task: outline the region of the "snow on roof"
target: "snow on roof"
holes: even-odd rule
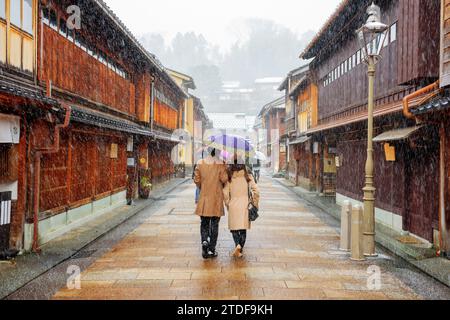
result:
[[[244,113],[209,113],[208,116],[210,120],[211,120],[213,124],[213,128],[218,129],[237,129],[248,130],[252,128],[257,117],[254,116],[248,116]]]
[[[282,82],[283,81],[283,77],[265,77],[267,78],[263,78],[257,79],[255,80],[255,84],[278,84]]]
[[[240,82],[238,81],[224,81],[222,85],[222,88],[239,88],[240,86]]]

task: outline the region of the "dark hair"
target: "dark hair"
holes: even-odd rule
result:
[[[251,180],[250,176],[248,172],[247,168],[245,164],[240,164],[236,163],[239,161],[235,160],[234,163],[235,164],[229,165],[228,169],[228,173],[229,181],[230,183],[232,180],[233,174],[236,172],[244,171],[244,175],[247,182],[250,182]]]
[[[216,149],[211,147],[209,147],[207,151],[208,153],[209,154],[213,157],[217,156],[216,155]]]

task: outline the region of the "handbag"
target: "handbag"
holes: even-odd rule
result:
[[[252,193],[250,189],[250,185],[248,183],[248,191],[249,203],[248,210],[249,216],[249,220],[252,222],[256,221],[259,217],[258,208],[256,208],[253,204],[253,198]]]

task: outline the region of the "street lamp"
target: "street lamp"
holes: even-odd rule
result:
[[[374,206],[375,200],[374,173],[373,127],[374,121],[373,117],[374,101],[374,84],[376,65],[381,58],[380,52],[384,45],[386,38],[388,26],[381,22],[381,11],[379,7],[372,3],[367,10],[368,18],[367,22],[357,32],[362,50],[364,61],[368,66],[368,80],[369,84],[368,93],[368,142],[365,180],[364,195],[363,244],[364,252],[365,256],[371,257],[376,256],[375,247],[375,210]]]

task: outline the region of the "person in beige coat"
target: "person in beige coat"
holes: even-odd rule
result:
[[[253,205],[257,208],[259,208],[259,201],[260,195],[258,187],[252,175],[249,174],[245,164],[238,164],[236,160],[234,164],[229,166],[228,171],[228,182],[223,190],[225,203],[228,213],[228,220],[229,228],[233,236],[236,247],[233,255],[236,257],[242,257],[247,237],[247,230],[251,230],[251,224],[248,211],[249,205],[249,192],[251,192],[253,200]]]
[[[223,194],[222,190],[224,185],[228,180],[228,176],[226,166],[216,155],[216,149],[208,149],[209,156],[205,159],[200,160],[197,165],[194,172],[194,182],[200,190],[200,194],[195,213],[201,217],[202,254],[205,259],[217,257],[216,248],[219,230],[220,219],[225,215]]]

